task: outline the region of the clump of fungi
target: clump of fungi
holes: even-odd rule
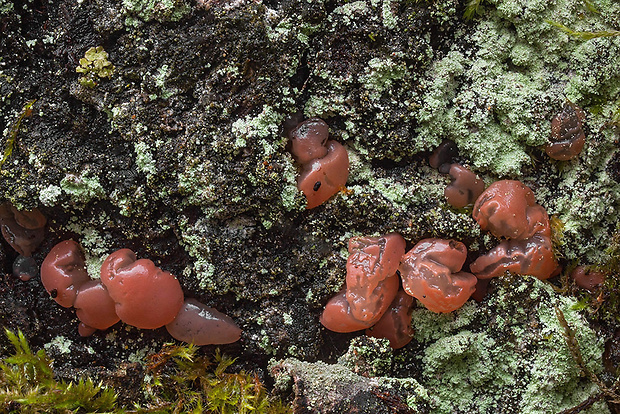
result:
[[[594,270],[587,266],[580,265],[575,268],[570,274],[570,276],[574,281],[576,285],[590,292],[594,292],[595,291],[602,286],[606,278],[606,274],[602,271]]]
[[[519,181],[511,180],[502,180],[494,183],[484,191],[475,203],[472,215],[483,230],[487,230],[497,237],[507,239],[501,241],[497,246],[471,263],[470,269],[478,278],[485,279],[499,276],[507,271],[535,276],[540,279],[547,279],[554,275],[560,270],[554,255],[551,237],[551,230],[547,213],[543,207],[537,204],[532,190]]]
[[[4,238],[14,250],[20,253],[13,265],[13,274],[22,280],[26,281],[35,276],[38,270],[36,264],[31,256],[42,241],[45,233],[46,218],[38,209],[28,210],[18,210],[10,202],[5,202],[0,205],[0,229]]]
[[[552,119],[551,126],[551,142],[545,147],[545,151],[550,158],[563,161],[572,159],[578,155],[583,149],[585,142],[585,134],[583,130],[583,123],[585,119],[585,114],[583,110],[573,103],[569,101],[564,106],[562,110]]]
[[[307,200],[307,209],[317,207],[345,187],[346,182],[348,178],[349,160],[347,152],[343,145],[333,140],[328,140],[328,126],[324,121],[318,118],[312,118],[300,123],[287,134],[290,140],[290,150],[296,161],[302,165],[301,172],[297,181],[298,189],[303,192]]]
[[[161,269],[148,259],[138,259],[130,249],[121,249],[108,256],[101,267],[101,280],[94,280],[89,277],[85,268],[85,260],[80,246],[71,239],[55,245],[45,259],[41,268],[41,279],[45,288],[53,299],[63,307],[75,307],[80,323],[78,329],[81,336],[91,336],[96,330],[104,330],[120,321],[144,329],[154,329],[165,326],[171,335],[177,339],[199,345],[232,343],[239,339],[241,331],[231,318],[190,298],[185,299],[180,284],[175,276]]]

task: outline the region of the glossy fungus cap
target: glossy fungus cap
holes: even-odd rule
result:
[[[77,293],[79,287],[90,279],[86,271],[84,257],[79,244],[71,240],[67,240],[59,243],[53,247],[44,260],[41,266],[41,280],[43,285],[52,298],[60,305],[64,307],[69,307],[73,306]]]
[[[80,334],[90,331],[86,327],[96,330],[105,330],[121,320],[115,311],[115,303],[110,296],[105,286],[98,280],[90,280],[80,286],[74,304],[76,310],[76,314],[84,326],[80,331]]]
[[[173,321],[184,303],[184,297],[180,284],[175,276],[155,266],[151,260],[145,259],[136,260],[135,254],[130,249],[121,249],[111,254],[104,262],[101,268],[101,279],[115,303],[116,313],[124,323],[144,329],[154,329],[165,325]]]
[[[366,335],[378,338],[384,338],[388,339],[392,348],[397,349],[401,348],[408,344],[412,339],[414,331],[411,325],[411,319],[414,302],[414,298],[400,289],[389,308],[375,325],[366,330]]]
[[[328,133],[328,125],[322,120],[318,118],[312,118],[302,122],[289,133],[291,145],[291,151],[296,161],[302,164],[306,164],[315,159],[326,157],[328,151],[327,147]]]
[[[213,308],[207,306],[192,298],[187,298],[175,319],[170,323],[166,325],[166,329],[175,339],[198,345],[223,344],[232,343],[240,339],[241,330],[230,317]]]

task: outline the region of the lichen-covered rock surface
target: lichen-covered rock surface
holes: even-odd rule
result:
[[[83,245],[89,275],[95,277],[104,258],[118,248],[128,248],[178,277],[185,294],[230,315],[243,330],[241,341],[223,347],[223,352],[238,358],[235,367],[253,371],[269,381],[268,361],[302,385],[332,373],[349,378],[366,392],[362,401],[369,412],[390,412],[390,404],[418,412],[537,413],[560,411],[598,397],[590,412],[608,410],[594,378],[580,375],[579,367],[567,348],[553,308],[563,309],[580,345],[588,370],[603,381],[613,381],[619,360],[611,350],[602,364],[603,344],[615,350],[620,311],[620,247],[620,37],[574,38],[551,21],[581,33],[620,30],[620,3],[614,0],[484,0],[470,19],[463,18],[467,2],[458,0],[260,1],[175,0],[171,1],[116,0],[19,2],[0,0],[0,122],[1,130],[0,202],[8,201],[21,210],[37,207],[48,217],[46,239],[33,255],[38,264],[60,240],[72,239]],[[565,270],[580,264],[596,266],[610,273],[604,288],[595,294],[578,293],[563,274],[544,283],[520,277],[494,280],[488,297],[446,317],[416,309],[413,320],[416,338],[401,351],[384,353],[392,361],[386,371],[356,372],[351,365],[334,365],[357,334],[334,334],[322,329],[318,319],[325,303],[344,283],[348,238],[400,232],[410,247],[425,236],[463,241],[471,255],[464,266],[498,242],[480,230],[467,209],[452,209],[442,197],[449,180],[427,165],[428,153],[446,137],[457,143],[460,159],[489,184],[497,179],[519,179],[531,188],[552,218],[556,253]],[[164,329],[140,330],[119,324],[88,338],[79,337],[74,311],[56,306],[36,277],[25,283],[10,276],[16,253],[3,240],[0,255],[0,317],[5,328],[22,329],[34,348],[46,348],[61,378],[89,375],[110,383],[120,383],[126,369],[171,340]],[[288,150],[281,126],[297,114],[324,119],[330,127],[330,137],[346,146],[351,163],[347,188],[319,207],[308,211],[296,184],[297,165]],[[569,99],[585,111],[586,145],[581,154],[571,161],[551,161],[543,151],[550,138],[550,122]],[[136,368],[122,401],[149,399],[140,389],[145,370]],[[395,396],[361,376],[391,379]],[[307,384],[307,399],[320,398],[320,388]]]

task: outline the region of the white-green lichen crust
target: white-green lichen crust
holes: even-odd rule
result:
[[[577,0],[561,0],[554,2],[543,0],[488,0],[487,11],[477,18],[471,31],[456,34],[462,41],[455,43],[443,58],[434,62],[421,81],[424,93],[415,115],[421,125],[417,129],[417,141],[429,147],[439,144],[445,137],[454,140],[463,154],[470,158],[476,169],[489,171],[501,176],[519,176],[523,166],[536,161],[531,157],[532,147],[540,147],[548,142],[553,108],[560,108],[567,98],[583,107],[599,105],[601,100],[614,102],[619,95],[620,75],[620,40],[616,38],[603,38],[585,41],[572,38],[547,21],[557,21],[578,31],[592,31],[610,29],[602,16],[618,16],[620,6],[607,1],[598,3],[600,14],[588,12],[583,1]],[[588,113],[588,119],[606,115]]]
[[[585,364],[592,373],[601,373],[603,341],[588,325],[587,321],[574,308],[575,300],[555,293],[551,285],[533,278],[516,277],[494,281],[494,288],[482,304],[471,301],[455,313],[439,315],[424,309],[414,309],[412,324],[416,330],[414,340],[424,345],[423,355],[419,357],[424,379],[421,383],[428,391],[433,401],[433,413],[487,413],[510,412],[518,406],[520,413],[556,413],[575,406],[599,392],[598,387],[583,376],[567,346],[563,328],[558,321],[555,308],[559,308],[576,335]],[[596,404],[584,412],[600,414],[609,412],[604,404]]]

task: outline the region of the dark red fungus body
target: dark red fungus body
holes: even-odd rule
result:
[[[583,149],[585,142],[585,134],[583,128],[583,123],[585,119],[585,115],[584,111],[572,102],[568,102],[558,114],[552,119],[551,126],[551,142],[545,147],[545,151],[550,158],[563,161],[572,159],[578,155]]]
[[[90,279],[85,268],[85,264],[84,257],[79,244],[71,240],[67,240],[59,243],[53,247],[44,260],[41,266],[41,280],[43,285],[52,298],[59,304],[64,307],[69,307],[73,306],[79,287]]]
[[[449,173],[452,179],[451,184],[446,187],[444,191],[444,195],[450,205],[456,208],[462,208],[475,202],[483,191],[485,186],[483,181],[478,175],[474,173],[468,168],[459,164],[451,164],[450,167]]]
[[[173,321],[184,303],[184,297],[180,284],[175,276],[155,266],[151,260],[145,259],[136,260],[135,254],[130,249],[121,249],[111,254],[104,262],[101,268],[101,280],[106,287],[115,304],[116,313],[122,321],[130,325],[145,329],[154,329],[165,325]]]
[[[416,298],[430,310],[434,312],[450,312],[461,307],[474,292],[477,281],[476,277],[469,273],[460,271],[465,261],[467,254],[467,249],[463,243],[457,241],[432,238],[422,240],[418,243],[403,257],[399,268],[402,280],[403,287],[406,293]]]
[[[606,276],[604,272],[593,270],[586,266],[580,265],[575,268],[570,274],[570,275],[578,286],[582,288],[591,292],[595,291],[602,286],[606,278]]]
[[[239,340],[241,334],[241,330],[230,317],[220,312],[213,308],[207,306],[192,298],[188,298],[175,318],[172,322],[165,326],[171,336],[178,340],[197,345],[226,344]]]
[[[400,289],[399,291],[388,309],[377,323],[373,327],[366,329],[366,335],[378,338],[388,338],[391,348],[396,349],[401,348],[408,344],[412,339],[414,331],[411,325],[411,319],[414,302],[414,298]]]
[[[0,229],[4,238],[20,255],[28,257],[31,256],[33,251],[37,248],[44,238],[46,219],[37,209],[30,211],[19,211],[9,203],[6,202],[0,205]]]
[[[448,173],[450,165],[454,162],[454,160],[458,155],[458,149],[456,145],[453,141],[449,140],[445,140],[434,150],[429,158],[429,163],[431,167],[437,169],[442,173]]]

